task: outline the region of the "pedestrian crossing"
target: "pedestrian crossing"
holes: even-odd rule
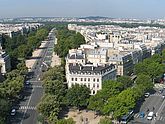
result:
[[[35,83],[42,82],[37,80],[38,81],[33,81],[27,80],[29,81],[25,81],[31,83]]]
[[[40,85],[33,85],[31,86],[24,86],[27,88],[44,88]]]
[[[156,120],[165,121],[165,117],[161,116],[158,116],[155,118]],[[140,118],[140,114],[138,113],[137,112],[134,116],[134,118]],[[145,117],[140,119],[147,119],[147,114],[144,116]]]
[[[161,96],[162,98],[162,94],[158,93],[154,93],[156,94],[151,94],[151,96]]]
[[[36,110],[36,107],[34,106],[20,106],[19,109],[22,110]]]

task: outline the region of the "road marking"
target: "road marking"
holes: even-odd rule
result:
[[[30,110],[36,110],[36,107],[34,106],[20,106],[19,109],[22,110],[27,110],[25,109]]]
[[[151,96],[162,96],[162,94],[158,93],[154,94],[151,94]]]
[[[29,81],[25,81],[31,83],[37,83],[42,81],[36,80],[37,81],[33,81],[27,80]]]
[[[33,85],[31,86],[24,86],[27,88],[44,88],[40,85]]]
[[[32,98],[32,94],[34,91],[34,89],[32,89],[32,92],[29,98],[28,102],[26,106],[29,106],[30,102]],[[22,124],[26,114],[27,110],[26,108],[23,114],[23,119],[21,120],[21,124]]]

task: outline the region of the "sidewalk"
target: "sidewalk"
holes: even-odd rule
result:
[[[37,59],[37,57],[40,57],[40,54],[42,50],[41,47],[42,49],[45,45],[47,41],[42,41],[42,42],[39,48],[41,49],[36,49],[32,54],[32,59],[25,60],[26,67],[27,67],[29,71],[30,71],[33,66],[35,63]]]
[[[55,53],[54,51],[52,56],[54,56],[52,58],[51,67],[57,66],[61,65],[61,58],[58,58],[60,57],[56,54]]]
[[[93,111],[87,111],[83,110],[78,112],[77,110],[70,110],[67,114],[67,118],[73,118],[73,119],[76,123],[77,124],[98,124],[101,118],[103,118],[103,116],[99,116],[99,115],[96,116]]]

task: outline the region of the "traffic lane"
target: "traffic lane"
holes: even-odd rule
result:
[[[22,123],[23,124],[37,124],[37,112],[34,110],[27,110],[27,112],[25,114],[24,119]]]
[[[16,115],[14,116],[10,116],[10,122],[7,124],[19,124],[20,123],[22,119],[24,114],[24,110],[17,110]]]
[[[33,106],[36,107],[36,106],[39,102],[40,101],[42,96],[43,96],[43,88],[36,88],[38,87],[34,88],[31,99],[29,105],[29,106]]]
[[[24,91],[23,95],[24,97],[21,101],[20,99],[19,107],[22,106],[26,106],[28,102],[32,92],[32,89],[34,88],[30,87],[26,87],[26,91]]]
[[[142,111],[146,113],[144,114],[148,114],[150,111],[157,112],[162,102],[162,97],[158,96],[150,96],[150,97],[145,99],[145,101],[140,109],[141,113]]]
[[[164,111],[161,112],[160,116],[161,116],[165,117],[165,106],[163,109]]]
[[[151,96],[145,99],[145,100],[142,104],[138,113],[135,114],[138,114],[138,118],[137,116],[130,122],[138,122],[143,124],[147,123],[151,123],[151,121],[147,120],[147,116],[150,111],[153,111],[156,113],[160,106],[161,106],[162,100],[160,96]],[[139,116],[140,112],[144,112],[145,114],[145,118],[140,118]],[[155,107],[154,110],[153,109],[153,105]],[[146,110],[149,109],[149,111]]]
[[[165,122],[160,120],[157,120],[155,124],[165,124]]]

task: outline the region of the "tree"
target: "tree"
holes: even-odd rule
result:
[[[162,54],[162,62],[164,65],[165,61],[165,49],[163,49]]]
[[[120,93],[119,95],[115,96],[112,97],[108,99],[108,103],[104,106],[104,113],[108,115],[111,114],[113,115],[113,118],[119,120],[122,116],[126,114],[135,107],[136,103],[134,96],[134,93],[132,88],[129,88],[125,90]]]
[[[164,69],[163,65],[156,62],[153,62],[149,64],[147,68],[147,72],[148,74],[152,79],[156,78],[156,76],[160,76],[162,73],[163,75]]]
[[[110,118],[106,117],[105,118],[101,118],[99,124],[112,124],[112,122]]]
[[[65,92],[65,87],[63,83],[64,82],[62,82],[59,80],[52,80],[48,81],[45,81],[43,84],[44,89],[46,94],[50,94],[60,96],[64,96],[64,95],[66,91]]]
[[[46,72],[45,72],[42,78],[43,81],[44,79],[44,82],[52,80],[55,80],[64,81],[64,76],[63,72],[64,74],[64,69],[61,67],[55,67],[50,69]]]
[[[56,124],[75,124],[75,121],[71,118],[67,119],[62,119],[58,120]]]
[[[133,82],[129,76],[122,76],[117,78],[117,82],[121,82],[124,86],[124,89],[128,88],[128,87],[132,86]]]
[[[54,122],[54,124],[57,120],[58,115],[60,110],[60,104],[58,100],[58,97],[54,95],[45,95],[42,99],[40,103],[38,104],[37,109],[40,113],[42,113],[43,116],[49,119],[49,121]]]
[[[101,96],[104,95],[99,92],[101,91],[98,91],[96,95],[91,96],[89,99],[88,109],[94,110],[96,113],[96,111],[100,111],[101,112],[105,103],[103,99],[105,97]]]
[[[103,82],[103,86],[101,90],[97,92],[98,93],[94,96],[91,96],[89,100],[89,103],[88,108],[94,110],[94,111],[98,111],[103,112],[103,108],[106,103],[107,103],[109,98],[113,96],[115,96],[121,92],[124,88],[124,84],[123,83],[112,80],[108,80]]]
[[[74,85],[69,89],[68,90],[66,96],[67,101],[69,105],[74,106],[78,108],[87,106],[89,97],[90,95],[89,96],[90,92],[90,89],[88,88],[84,85],[74,84],[76,85]]]
[[[140,74],[147,74],[147,65],[145,63],[141,62],[139,62],[139,63],[135,65],[135,72],[137,75]]]
[[[8,101],[4,99],[0,98],[0,122],[2,120],[2,122],[5,121],[6,117],[10,110],[10,105]],[[2,123],[0,123],[0,124],[1,124]]]
[[[152,80],[151,79],[148,75],[141,74],[139,75],[138,75],[135,81],[139,88],[141,88],[142,93],[144,94],[146,91],[151,90],[152,90],[154,85],[153,84]]]

